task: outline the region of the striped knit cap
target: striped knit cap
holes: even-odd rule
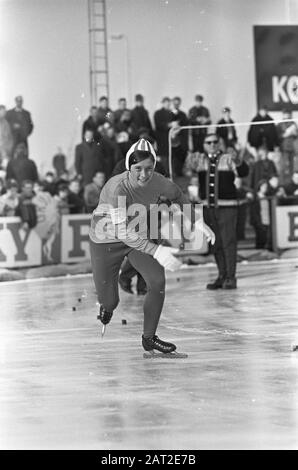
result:
[[[156,154],[154,149],[151,143],[145,139],[143,138],[131,146],[126,155],[125,165],[127,170],[129,170],[129,161],[130,157],[134,152],[138,150],[141,151],[146,151],[151,153],[154,158],[154,167],[156,163]]]

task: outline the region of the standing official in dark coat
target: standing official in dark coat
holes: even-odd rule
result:
[[[175,176],[182,176],[182,171],[183,167],[186,157],[188,149],[188,130],[180,130],[181,126],[188,126],[188,119],[186,114],[180,109],[181,103],[181,97],[175,97],[172,101],[172,108],[174,129],[171,140],[173,163],[173,168]]]
[[[151,137],[154,137],[154,134],[148,111],[144,108],[144,97],[140,94],[135,95],[135,106],[131,112],[131,127],[132,133],[131,137],[134,142],[140,138],[140,131],[146,129],[147,134]]]
[[[169,130],[172,126],[172,122],[175,121],[175,117],[170,108],[170,99],[166,96],[162,101],[162,108],[161,108],[155,112],[154,116],[155,130],[155,134],[157,146],[157,154],[162,158],[162,162],[165,168],[168,169],[168,159],[169,151],[168,136]]]
[[[211,125],[210,113],[207,107],[203,106],[204,99],[202,95],[195,95],[195,104],[189,111],[189,124],[194,126],[201,125]],[[193,129],[191,132],[192,140],[192,149],[195,153],[196,151],[203,152],[204,150],[204,139],[207,133],[207,128],[201,128],[197,129]]]
[[[85,131],[84,137],[84,141],[76,146],[75,151],[75,167],[77,174],[81,181],[83,186],[87,184],[91,183],[94,176],[97,171],[101,171],[105,172],[104,157],[100,145],[94,141],[93,135],[93,131],[89,129]]]
[[[88,118],[83,122],[82,131],[82,140],[84,139],[84,135],[86,130],[92,130],[94,135],[94,140],[97,141],[99,140],[99,137],[97,129],[98,127],[98,110],[96,106],[92,106],[90,109],[90,114]]]
[[[12,179],[16,180],[20,188],[22,184],[25,180],[29,180],[33,182],[38,181],[38,173],[36,165],[34,161],[28,158],[28,150],[25,144],[23,143],[17,145],[15,150],[13,159],[10,160],[7,166],[6,172],[6,176],[7,180]]]
[[[250,126],[248,133],[248,141],[251,146],[257,149],[261,147],[266,147],[271,153],[279,143],[277,129],[275,125],[271,116],[267,112],[267,106],[263,106],[259,109],[258,113],[252,120],[253,123],[257,122],[266,121],[272,121],[272,123],[255,125]]]
[[[231,117],[231,109],[228,107],[224,107],[222,111],[223,117],[219,120],[217,124],[220,125],[222,124],[226,126],[224,127],[218,127],[216,128],[216,132],[219,138],[223,139],[225,146],[226,147],[230,147],[228,146],[234,147],[237,142],[237,135],[233,120]]]
[[[28,148],[28,143],[27,139],[32,132],[34,127],[32,121],[30,112],[24,109],[23,108],[23,100],[22,96],[17,96],[15,99],[16,104],[15,108],[7,111],[6,118],[10,125],[13,136],[14,142],[14,148],[20,143],[24,143]]]
[[[199,195],[203,206],[204,220],[214,232],[216,236],[214,248],[214,255],[218,270],[218,278],[213,282],[207,284],[207,289],[211,290],[224,289],[234,289],[237,287],[236,274],[237,250],[237,215],[238,209],[237,190],[234,181],[236,177],[247,177],[249,169],[245,161],[235,152],[235,155],[227,154],[222,153],[219,149],[219,141],[216,134],[207,134],[204,143],[204,154],[196,153],[189,156],[190,160],[189,164],[192,170],[198,174],[199,184]]]

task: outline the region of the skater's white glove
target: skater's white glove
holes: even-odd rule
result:
[[[164,268],[170,271],[174,271],[180,268],[182,264],[174,255],[174,253],[176,253],[180,250],[177,248],[167,247],[160,245],[159,245],[156,251],[153,256]]]
[[[206,236],[207,241],[211,243],[211,245],[214,245],[216,237],[212,229],[201,220],[200,220],[197,226],[200,231]]]
[[[112,222],[115,225],[121,224],[121,223],[125,222],[126,218],[126,209],[122,207],[117,207],[119,208],[110,209],[110,214]]]

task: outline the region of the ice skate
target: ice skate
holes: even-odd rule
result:
[[[173,359],[180,358],[185,358],[189,355],[182,353],[178,353],[176,350],[176,346],[172,343],[166,342],[162,340],[155,335],[151,338],[146,338],[142,335],[142,345],[146,352],[143,355],[144,358],[175,358]]]
[[[102,337],[104,336],[105,332],[106,326],[110,321],[112,317],[113,313],[114,312],[109,312],[104,309],[104,307],[98,304],[97,304],[99,307],[99,312],[97,315],[97,319],[101,321],[103,325],[102,328]]]

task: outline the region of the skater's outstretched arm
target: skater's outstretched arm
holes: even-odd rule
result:
[[[161,175],[160,176],[163,180],[164,191],[163,196],[179,206],[183,213],[184,219],[184,223],[189,233],[190,234],[193,229],[196,228],[202,232],[206,237],[208,242],[210,242],[213,246],[215,242],[215,235],[211,228],[204,222],[203,216],[196,208],[189,199],[175,183]],[[186,204],[190,209],[189,211],[184,211]]]

